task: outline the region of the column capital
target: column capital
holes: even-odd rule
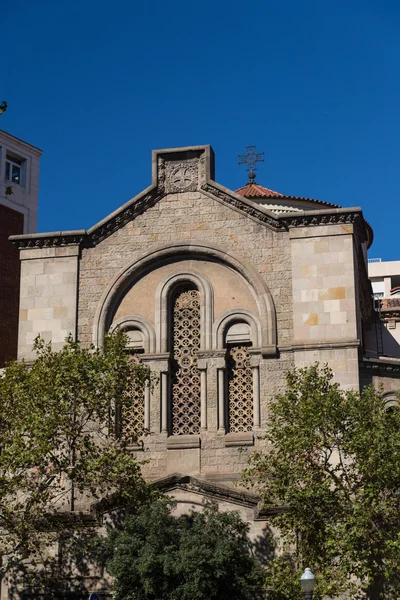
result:
[[[250,367],[253,368],[258,368],[260,365],[261,360],[261,356],[259,355],[251,355],[251,353],[249,358],[250,362]]]

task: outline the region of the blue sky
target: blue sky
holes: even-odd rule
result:
[[[250,144],[265,152],[265,163],[259,166],[257,182],[285,194],[316,198],[345,206],[361,206],[376,235],[369,256],[392,260],[400,258],[398,244],[400,184],[400,41],[400,3],[396,0],[225,0],[182,1],[138,0],[93,1],[15,0],[2,6],[2,69],[0,100],[8,100],[9,108],[0,119],[1,128],[43,149],[38,230],[46,231],[89,227],[151,184],[151,149],[211,143],[216,153],[216,180],[234,190],[246,182],[245,169],[237,165],[237,156]]]

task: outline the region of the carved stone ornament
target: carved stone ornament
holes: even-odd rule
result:
[[[157,180],[158,190],[163,193],[165,190],[166,173],[165,166],[165,160],[163,157],[159,156],[157,162]]]
[[[248,349],[247,345],[238,345],[229,348],[228,359],[228,409],[229,431],[235,433],[252,431],[253,423],[253,399],[252,372]]]
[[[286,228],[279,220],[267,214],[263,210],[258,209],[256,205],[251,205],[238,198],[234,197],[215,186],[207,182],[200,187],[204,192],[214,197],[240,211],[245,213],[254,219],[264,224],[267,224],[276,230],[285,230]]]
[[[177,163],[172,161],[170,162],[166,162],[166,193],[177,193],[181,192],[194,191],[197,189],[198,177],[198,159]]]
[[[197,353],[200,347],[200,292],[195,289],[187,289],[177,293],[173,301],[173,357],[172,380],[172,435],[200,434],[200,374],[198,368]]]
[[[84,235],[67,235],[61,236],[57,235],[53,236],[49,235],[49,236],[38,237],[36,238],[28,237],[25,239],[13,240],[13,244],[19,249],[36,249],[71,246],[81,244],[84,239]]]
[[[280,220],[288,226],[286,227],[292,228],[314,226],[341,224],[354,224],[360,216],[359,213],[352,212],[340,213],[335,212],[334,214],[308,215],[303,215],[295,218],[289,217],[281,217]]]

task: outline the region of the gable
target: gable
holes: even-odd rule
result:
[[[111,234],[156,204],[164,197],[169,194],[188,194],[200,191],[211,198],[263,224],[276,231],[285,230],[285,226],[269,211],[243,198],[213,181],[214,171],[214,154],[211,146],[197,146],[175,149],[158,150],[153,151],[152,172],[152,185],[106,218],[88,230],[86,243],[90,245],[96,245]]]

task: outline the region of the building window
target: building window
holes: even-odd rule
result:
[[[238,345],[228,345],[227,354],[227,375],[228,383],[227,387],[228,405],[228,430],[233,433],[252,431],[254,418],[253,413],[253,379],[252,370],[250,365],[249,344],[240,344]]]
[[[400,401],[398,397],[397,397],[395,393],[391,394],[389,394],[384,397],[385,409],[386,413],[389,414],[393,413],[395,411],[399,410],[400,406]]]
[[[128,401],[119,412],[118,418],[120,434],[130,437],[134,437],[139,438],[143,435],[145,427],[145,391],[144,386],[136,382],[134,382],[130,390],[126,392],[126,397]],[[144,350],[140,350],[131,355],[132,361],[137,364],[140,364],[141,360],[140,353]]]
[[[8,154],[6,155],[5,172],[5,176],[6,180],[19,185],[22,185],[23,167],[23,163],[24,163],[23,159]]]
[[[178,287],[172,292],[170,306],[170,314],[172,329],[170,338],[172,342],[171,410],[170,429],[172,435],[200,434],[200,373],[197,366],[197,354],[200,348],[200,292],[193,284],[189,283]]]

